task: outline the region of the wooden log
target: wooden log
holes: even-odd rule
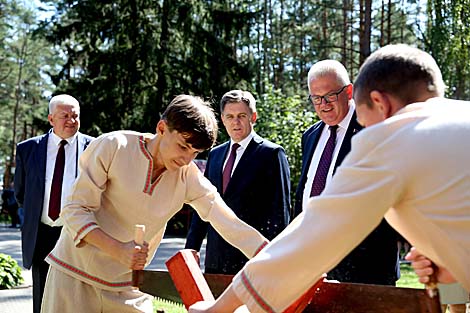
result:
[[[425,289],[400,288],[389,286],[329,282],[321,279],[287,309],[282,313],[298,313],[302,312],[321,313],[377,313],[381,312],[394,313],[441,313],[439,297],[430,297]],[[196,260],[196,252],[192,250],[181,250],[167,261],[168,271],[183,302],[187,309],[193,304],[198,301],[215,299]],[[218,276],[228,276],[226,275],[208,275],[212,279]],[[225,284],[229,283],[225,278]]]

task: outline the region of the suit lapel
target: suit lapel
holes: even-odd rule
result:
[[[33,164],[29,164],[29,168],[31,168],[34,172],[33,176],[30,179],[29,183],[37,184],[38,188],[33,190],[38,192],[33,192],[34,194],[35,201],[37,201],[37,207],[41,208],[37,210],[31,210],[32,214],[32,221],[39,221],[41,217],[42,209],[44,198],[45,187],[46,173],[47,151],[49,132],[41,137],[31,152],[34,154],[34,159]],[[36,206],[36,204],[33,205]]]
[[[306,140],[305,146],[305,150],[303,154],[302,171],[302,173],[305,173],[305,177],[306,177],[308,170],[307,170],[310,166],[311,161],[313,157],[314,152],[325,124],[324,122],[319,122],[317,126],[305,140]]]
[[[37,149],[37,153],[35,153],[36,162],[34,162],[38,165],[32,168],[37,168],[38,174],[42,181],[45,181],[46,168],[47,156],[47,149],[49,133],[48,133],[41,137],[41,138],[38,144]]]
[[[362,125],[361,127],[357,121],[356,114],[355,112],[354,112],[343,140],[342,145],[339,152],[337,157],[333,174],[335,173],[336,169],[342,162],[351,149],[351,138],[358,132],[362,129]]]
[[[90,139],[89,139],[79,132],[78,131],[77,137],[78,147],[80,152],[83,152],[87,147],[91,141]]]
[[[238,175],[236,176],[242,175],[242,168],[246,168],[248,167],[248,163],[252,163],[250,161],[252,158],[259,144],[261,144],[263,140],[262,138],[256,135],[251,139],[251,140],[248,145],[238,163],[233,173],[232,178],[236,175]]]
[[[214,168],[217,169],[221,169],[216,171],[216,183],[215,185],[218,190],[222,191],[223,182],[222,181],[223,177],[222,172],[223,174],[223,169],[224,161],[226,157],[229,152],[230,144],[230,142],[231,141],[227,142],[220,148],[218,153],[213,154],[211,162],[214,164]]]
[[[234,187],[232,186],[237,186],[237,180],[246,179],[246,175],[249,175],[250,171],[246,171],[251,167],[253,156],[256,152],[258,146],[262,143],[263,139],[258,135],[254,135],[254,137],[252,138],[236,166],[226,190],[226,194],[233,191]]]

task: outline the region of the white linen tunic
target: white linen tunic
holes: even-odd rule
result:
[[[470,102],[433,98],[424,103],[408,105],[387,120],[364,130],[353,138],[352,149],[321,196],[310,199],[306,208],[288,227],[254,258],[248,262],[244,268],[233,280],[235,294],[248,306],[250,312],[281,312],[314,284],[321,276],[332,268],[373,230],[383,217],[417,249],[432,260],[448,269],[466,290],[470,292]]]
[[[210,222],[221,234],[225,239],[241,249],[246,256],[251,258],[267,243],[266,239],[250,226],[238,219],[234,213],[227,207],[216,190],[193,163],[174,171],[166,171],[155,181],[151,182],[153,161],[145,143],[153,135],[127,131],[120,131],[102,135],[90,144],[80,159],[80,174],[74,186],[73,191],[60,215],[64,220],[64,228],[57,244],[47,259],[51,266],[89,284],[108,290],[131,290],[131,270],[94,246],[86,243],[82,239],[92,230],[99,227],[109,235],[122,242],[127,242],[133,240],[135,224],[142,224],[146,226],[145,241],[149,242],[149,263],[153,257],[163,236],[168,220],[179,211],[184,203],[192,205],[202,218]]]

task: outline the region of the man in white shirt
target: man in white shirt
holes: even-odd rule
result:
[[[461,139],[470,136],[470,102],[443,99],[445,86],[439,69],[434,59],[427,52],[405,45],[389,45],[374,52],[363,64],[356,79],[354,95],[359,122],[367,128],[353,138],[351,151],[321,195],[310,199],[304,211],[277,237],[254,258],[249,261],[227,289],[215,302],[198,302],[188,312],[232,312],[242,304],[246,304],[250,312],[281,312],[285,309],[320,279],[322,274],[332,268],[374,228],[384,216],[393,228],[438,266],[447,269],[466,290],[470,291],[470,198],[470,169],[466,165],[470,159],[470,141]],[[337,235],[340,228],[349,236]],[[323,223],[313,223],[320,219]]]

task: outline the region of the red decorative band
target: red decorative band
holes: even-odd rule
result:
[[[256,255],[269,243],[267,242],[262,242],[264,243],[260,245],[260,248],[259,246],[257,250],[256,250],[254,255]]]
[[[49,259],[53,261],[58,265],[85,278],[106,286],[111,287],[127,287],[132,285],[132,281],[116,282],[109,282],[95,276],[93,276],[57,258],[51,253],[48,256]]]
[[[78,230],[78,231],[75,237],[74,236],[74,241],[76,241],[79,236],[88,228],[94,225],[97,225],[97,223],[93,222],[89,222],[91,223],[88,223]]]
[[[245,287],[250,294],[262,309],[270,313],[275,313],[275,311],[268,305],[256,291],[250,282],[245,273],[246,272],[242,272],[241,274],[242,280],[242,282]]]

